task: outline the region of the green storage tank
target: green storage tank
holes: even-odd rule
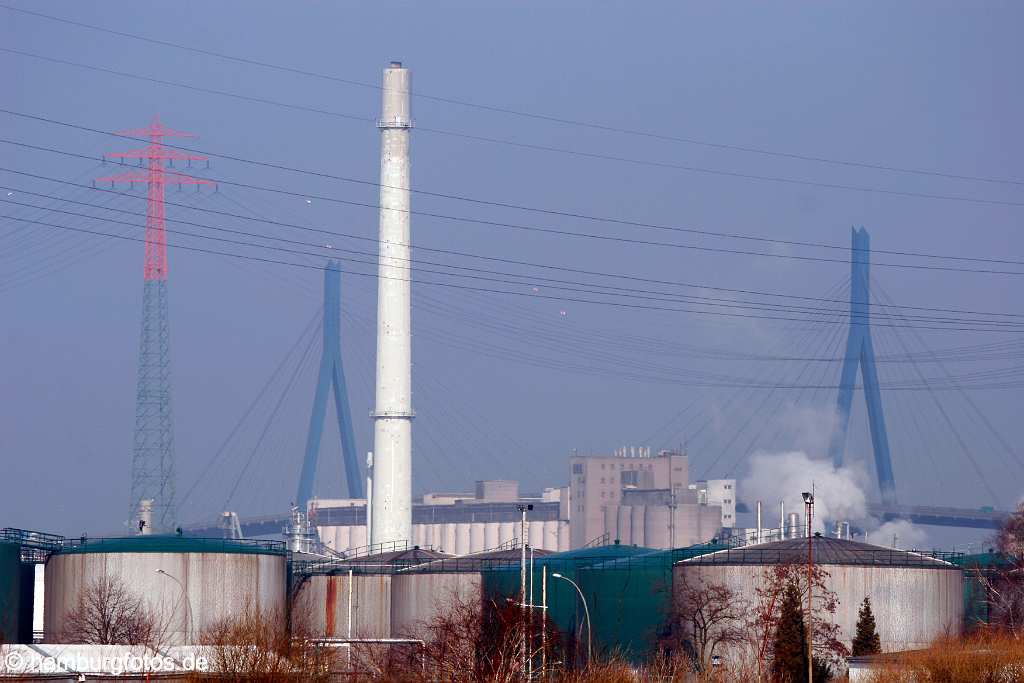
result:
[[[547,601],[549,618],[567,640],[571,656],[575,656],[572,644],[578,639],[585,644],[586,636],[583,609],[576,591],[567,581],[552,577],[555,572],[579,584],[584,594],[593,621],[594,601],[601,596],[589,594],[580,582],[580,572],[588,567],[622,558],[655,552],[650,548],[615,543],[603,546],[589,547],[537,557],[533,563],[532,579],[534,604],[542,604],[542,585],[545,567],[547,575]],[[499,602],[507,598],[518,599],[521,581],[518,561],[506,565],[485,570],[483,574],[483,593],[488,598]],[[531,574],[528,570],[527,577],[527,590],[529,591]],[[596,656],[597,634],[595,625],[594,642]]]
[[[21,642],[22,638],[21,618],[24,611],[21,604],[22,592],[22,570],[20,558],[20,545],[15,543],[0,541],[0,643],[16,643]]]
[[[594,632],[593,646],[596,654],[621,656],[638,665],[659,652],[659,645],[670,633],[669,626],[673,596],[673,565],[679,561],[726,548],[721,545],[705,544],[682,549],[651,551],[580,568],[578,582],[588,602]]]

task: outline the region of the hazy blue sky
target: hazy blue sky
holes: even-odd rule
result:
[[[410,66],[416,93],[717,143],[971,176],[1022,179],[1021,8],[1018,3],[414,3],[91,3],[14,1],[14,5],[104,27],[372,84],[392,58]],[[415,490],[469,489],[476,478],[517,478],[528,491],[567,482],[567,453],[687,443],[695,474],[743,476],[748,453],[806,448],[801,436],[834,401],[835,390],[743,390],[689,386],[698,371],[785,384],[835,384],[839,366],[824,362],[711,360],[699,349],[801,357],[838,355],[836,326],[650,311],[420,286],[415,311]],[[660,163],[926,194],[1024,203],[1021,184],[979,182],[833,165],[614,133],[416,98],[413,179],[416,189],[604,217],[798,241],[847,245],[851,224],[869,228],[874,248],[1022,260],[1024,207],[904,196],[755,180],[490,143],[426,130],[433,129]],[[141,293],[142,245],[15,222],[0,218],[0,455],[0,524],[75,533],[117,530],[127,509]],[[208,471],[213,455],[317,311],[320,272],[172,250],[170,257],[174,405],[180,494],[199,482],[181,508],[183,521],[209,518],[227,505],[245,515],[285,510],[297,484],[317,358],[300,365],[294,355]],[[3,107],[108,131],[143,126],[158,112],[169,126],[199,133],[196,148],[374,182],[378,173],[378,133],[371,122],[217,96],[53,63],[3,52]],[[842,299],[848,268],[840,251],[704,237],[415,196],[418,211],[526,225],[714,247],[838,258],[828,263],[625,244],[414,216],[414,243],[424,246],[706,286]],[[963,505],[1013,504],[1021,497],[1021,388],[991,389],[988,375],[977,375],[968,393],[1016,455],[1008,454],[955,390],[935,392],[971,452],[967,457],[927,391],[885,393],[899,494],[906,502]],[[369,119],[379,112],[379,91],[176,50],[2,10],[3,46],[56,58]],[[877,280],[900,304],[1020,314],[1021,276],[875,267]],[[375,210],[224,185],[217,196],[169,193],[169,201],[374,237],[378,226]],[[343,279],[345,352],[359,450],[371,448],[374,280],[347,273]],[[209,177],[373,204],[376,188],[214,158]],[[132,142],[2,115],[3,137],[90,155],[133,147]],[[112,172],[89,161],[1,145],[4,167],[77,182]],[[168,217],[373,252],[375,245],[169,206]],[[2,172],[3,185],[143,212],[145,199],[115,198]],[[931,349],[1020,341],[1012,333],[915,330]],[[989,361],[973,351],[945,355],[954,376],[1016,367],[1021,359],[1018,346]],[[2,214],[137,236],[139,228],[5,205]],[[337,436],[325,434],[319,495],[343,494]],[[850,430],[850,457],[870,471],[870,451],[859,394]],[[420,259],[524,274],[526,267],[418,252]],[[876,330],[876,351],[893,355],[902,349],[891,328]],[[883,383],[912,381],[911,365],[881,365]],[[724,298],[730,294],[618,281],[617,285]],[[540,280],[505,289],[567,297]],[[531,270],[536,276],[598,282],[595,277]],[[215,243],[205,246],[273,258],[274,253]],[[482,286],[486,283],[424,275],[428,279]],[[288,260],[319,265],[324,259],[294,255]],[[943,369],[926,363],[924,375],[941,378]],[[58,204],[22,195],[25,203]],[[924,347],[906,330],[908,346]]]

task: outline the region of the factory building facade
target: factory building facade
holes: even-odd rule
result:
[[[735,479],[689,482],[688,455],[666,450],[653,455],[647,448],[620,449],[609,455],[572,455],[569,462],[569,486],[547,488],[540,494],[522,496],[517,481],[508,480],[477,481],[473,492],[428,492],[413,507],[411,544],[457,555],[477,553],[520,542],[522,535],[522,506],[533,505],[528,511],[524,541],[533,548],[555,552],[578,548],[592,543],[611,542],[657,549],[688,546],[721,536],[722,529],[735,525],[736,498]],[[362,499],[312,500],[308,518],[316,526],[320,540],[333,551],[346,552],[367,546],[366,501]]]
[[[689,484],[688,454],[664,450],[652,455],[648,448],[620,448],[611,455],[573,455],[570,459],[570,546],[576,549],[599,539],[617,540],[621,543],[660,549],[693,545],[718,536],[723,526],[730,527],[735,523],[735,480],[712,480]]]

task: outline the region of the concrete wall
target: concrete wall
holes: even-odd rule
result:
[[[286,558],[280,555],[225,553],[165,553],[95,552],[55,554],[47,561],[45,575],[45,607],[44,626],[46,642],[60,643],[67,624],[66,618],[86,589],[104,576],[117,577],[135,594],[142,597],[157,614],[167,644],[176,645],[194,641],[207,629],[220,620],[237,616],[248,605],[275,619],[285,618],[287,573]],[[158,568],[179,581],[157,573]]]
[[[855,633],[859,607],[865,596],[870,598],[883,650],[887,652],[926,647],[938,637],[947,633],[959,634],[963,618],[962,573],[959,569],[942,569],[839,565],[821,565],[831,574],[826,585],[837,594],[840,605],[833,618],[841,630],[841,637],[849,647]],[[683,562],[674,567],[674,583],[678,588],[685,575],[686,581],[724,584],[743,596],[752,596],[765,579],[765,568],[760,565],[702,565]]]
[[[391,615],[390,620],[393,637],[417,637],[425,624],[460,600],[467,603],[482,604],[481,577],[479,573],[410,573],[393,575],[392,580]]]
[[[391,636],[391,575],[369,575],[353,574],[351,578],[347,573],[332,576],[314,575],[305,579],[297,589],[293,611],[293,619],[303,619],[315,635],[325,637],[348,637],[350,632],[355,638],[385,638]],[[351,592],[352,625],[349,631],[349,596]]]

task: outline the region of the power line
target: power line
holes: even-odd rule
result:
[[[558,297],[539,293],[487,288],[438,281],[418,280],[419,284],[451,288],[461,290],[510,295],[539,299],[599,305],[638,310],[647,310],[727,317],[804,322],[820,324],[830,324],[826,321],[809,318],[797,318],[697,310],[574,297]],[[179,244],[167,244],[169,248],[269,263],[323,271],[323,267],[308,264]],[[0,218],[19,220],[40,225],[98,236],[144,243],[144,239],[33,220],[20,219],[0,214]],[[919,326],[916,329],[1005,333],[1013,330],[978,327],[942,327]],[[189,235],[201,238],[259,248],[269,248],[261,245],[201,235]],[[350,275],[374,278],[381,277],[376,273],[365,273],[349,270]],[[273,251],[310,254],[287,249],[278,248]],[[593,294],[610,295],[605,292],[589,292]],[[449,272],[441,275],[457,276]],[[475,276],[460,276],[482,279]],[[507,284],[523,284],[516,282],[511,282]],[[884,327],[888,324],[878,323]],[[166,232],[182,232],[167,230]]]
[[[795,255],[734,249],[615,236],[488,220],[411,210],[409,214],[433,218],[575,238],[634,244],[640,246],[653,246],[738,255],[765,257],[809,262],[850,263],[847,259]],[[614,219],[608,219],[567,212],[492,202],[453,195],[447,195],[420,190],[410,192],[437,197],[571,218],[577,218],[592,221],[685,232],[698,232],[719,237],[733,237],[782,244],[800,244],[795,242],[766,238],[742,237]],[[213,178],[209,179],[221,184],[380,210],[379,204],[361,202]],[[979,268],[975,269],[918,264],[875,262],[872,266],[924,270],[1001,275],[1024,275],[1024,271],[1011,271]],[[380,183],[337,176],[325,173],[285,167],[275,164],[208,152],[211,155],[232,160],[318,176],[341,181],[381,187]],[[77,158],[95,161],[103,158],[24,142],[0,138],[0,143]],[[903,254],[926,258],[975,261],[1024,265],[1024,261],[1011,261],[996,259],[905,253]],[[112,134],[107,132],[50,120],[50,122],[99,133]],[[804,243],[800,246],[821,246],[811,243]],[[0,113],[11,113],[6,110],[0,109]]]
[[[819,309],[805,309],[770,304],[766,306],[714,303],[706,303],[688,300],[662,292],[609,286],[546,278],[539,278],[564,284],[547,284],[548,288],[578,293],[625,298],[634,300],[690,304],[710,307],[729,308],[807,315],[804,319],[780,316],[753,316],[749,314],[689,309],[666,309],[687,313],[744,317],[756,317],[760,319],[823,322],[819,317],[830,313]],[[473,271],[482,275],[441,271],[417,266],[415,270],[424,273],[509,285],[526,286],[538,279],[531,276],[462,266],[453,266],[441,263],[416,261],[449,269]],[[940,318],[925,316],[912,316],[916,322],[925,322],[943,327],[921,327],[934,330],[951,329],[978,331],[999,331],[972,327],[946,327],[945,324],[1003,326],[1003,331],[1016,331],[1022,322]],[[322,253],[306,251],[219,237],[179,230],[168,230],[169,233],[284,253],[323,257]],[[175,221],[248,237],[267,240],[281,239],[235,230],[182,221]],[[342,261],[367,266],[377,266],[379,261],[334,256]],[[375,253],[331,247],[330,252],[342,251],[376,257]],[[88,218],[97,218],[86,214],[56,209],[48,209],[53,212]],[[100,219],[105,221],[142,229],[146,226],[112,219]],[[44,222],[15,219],[50,227],[69,228]],[[319,248],[319,246],[290,240],[283,240],[291,243]],[[33,205],[28,205],[2,198],[12,204],[37,208]],[[625,302],[593,301],[589,303],[619,304]],[[604,291],[587,288],[596,286],[606,290],[620,291]],[[538,292],[532,292],[536,298],[545,298]],[[557,300],[572,301],[572,299],[558,296]],[[407,267],[410,271],[414,267],[410,262]],[[852,312],[852,317],[864,317]],[[510,276],[520,280],[508,280]],[[883,326],[887,323],[877,323]]]
[[[420,126],[421,131],[544,151],[568,154],[575,156],[659,167],[718,176],[803,186],[924,199],[964,202],[986,205],[1024,206],[1024,202],[918,192],[808,180],[789,177],[764,175],[627,158],[533,144],[424,127]],[[9,48],[0,47],[0,51],[50,62],[197,92],[222,96],[249,102],[263,104],[363,122],[375,122],[372,118],[209,88],[155,78]]]
[[[659,140],[774,157],[849,167],[951,179],[1010,185],[1024,185],[1024,181],[1015,179],[961,174],[883,164],[788,152],[746,145],[714,142],[691,137],[678,136],[526,111],[419,92],[413,92],[413,97],[480,110],[555,123]],[[4,9],[53,21],[185,51],[235,62],[374,90],[383,90],[381,85],[263,61],[153,38],[6,5],[0,5]]]
[[[683,301],[705,305],[715,305],[728,308],[752,308],[756,310],[781,310],[805,313],[829,312],[816,307],[775,304],[768,302],[693,295],[676,295]],[[578,284],[592,287],[647,294],[670,294],[665,292],[549,278],[527,274],[514,273],[418,260],[415,262],[453,269],[511,276],[526,280],[525,284],[547,282],[562,284]],[[331,245],[327,246],[275,236],[270,236],[177,219],[168,218],[168,222],[175,222],[202,228],[266,240],[271,240],[308,247],[328,249],[372,257],[376,257],[376,253],[343,248]],[[63,202],[141,217],[145,214],[107,206],[102,206],[70,199],[63,199]],[[53,208],[45,210],[139,227],[133,224]],[[62,199],[56,196],[0,185],[1,189],[12,189],[21,193],[53,199]],[[590,275],[651,281],[651,279],[586,271]],[[323,231],[336,236],[351,237],[377,243],[376,239]],[[919,320],[948,321],[948,319],[934,316],[911,316]],[[494,260],[536,267],[538,265],[526,262],[495,258]],[[25,204],[5,198],[0,199],[15,205],[42,209],[33,204]],[[553,266],[542,266],[556,270],[577,271],[573,269]],[[874,317],[886,318],[892,314],[875,312]],[[980,311],[956,311],[976,315],[986,315]],[[983,321],[993,324],[1016,324],[1011,322],[997,321]],[[1023,317],[1015,314],[995,314],[1001,317]],[[253,220],[237,214],[227,214],[245,220]],[[854,317],[863,317],[861,313],[853,312]],[[188,207],[198,211],[206,210],[198,207]],[[667,281],[658,281],[664,284],[677,284]],[[701,287],[698,285],[682,285],[689,287]],[[454,253],[447,250],[437,250],[446,253]],[[744,306],[740,304],[751,304],[754,306]],[[125,195],[114,191],[115,195]]]

